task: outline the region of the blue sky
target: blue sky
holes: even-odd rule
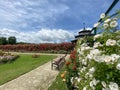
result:
[[[74,34],[83,28],[83,23],[86,23],[86,27],[88,28],[92,28],[94,23],[96,23],[99,19],[100,14],[106,11],[107,9],[113,1],[114,0],[0,0],[0,36],[3,36],[7,37],[12,36],[16,36],[18,42],[20,41],[24,42],[39,43],[43,43],[61,42],[68,41],[74,38]]]

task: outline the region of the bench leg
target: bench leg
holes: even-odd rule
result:
[[[53,71],[53,63],[51,63],[51,68]]]
[[[60,70],[60,66],[58,65],[57,64],[57,69]]]

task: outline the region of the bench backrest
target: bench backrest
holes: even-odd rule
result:
[[[58,64],[64,60],[64,57],[62,57],[57,61],[55,62]]]

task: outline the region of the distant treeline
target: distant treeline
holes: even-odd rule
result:
[[[5,37],[0,37],[0,45],[5,45],[10,44],[14,45],[12,44],[16,44],[16,37],[12,36],[11,36],[7,38]]]

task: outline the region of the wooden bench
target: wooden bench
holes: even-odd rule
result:
[[[51,61],[51,68],[52,70],[54,66],[58,69],[56,70],[60,70],[60,69],[63,65],[65,63],[65,59],[66,55],[64,56],[63,56],[55,60]]]

